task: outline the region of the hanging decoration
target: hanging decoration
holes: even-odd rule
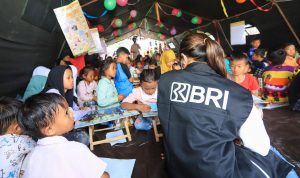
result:
[[[245,3],[247,1],[245,0],[236,0],[236,3],[241,4]]]
[[[182,16],[182,11],[178,9],[174,8],[173,10],[172,8],[172,13],[171,13],[173,16],[180,17]]]
[[[272,10],[274,3],[275,2],[271,1],[272,3],[271,7],[267,9],[265,9],[261,7],[256,4],[255,0],[250,0],[250,1],[256,8],[257,9],[264,12],[268,12],[268,11]]]
[[[170,31],[170,34],[174,36],[174,34],[175,36],[177,32],[175,27],[173,26]]]
[[[122,7],[127,5],[128,1],[129,0],[117,0],[116,2],[118,5]]]
[[[223,11],[226,17],[229,17],[227,11],[227,10],[223,1],[224,0],[220,0]],[[239,0],[237,0],[237,1],[238,1]],[[241,1],[242,0],[240,0],[240,1]]]
[[[98,32],[100,33],[104,32],[104,26],[100,24],[98,25],[97,26]]]
[[[165,27],[163,23],[161,22],[157,22],[156,25],[157,26],[160,28],[164,28]]]
[[[122,30],[120,29],[116,30],[115,31],[114,29],[113,34],[115,37],[117,36],[120,36],[122,34]]]
[[[131,10],[130,12],[130,16],[131,18],[135,18],[137,15],[137,11],[135,10]]]
[[[135,22],[128,24],[128,30],[130,30],[135,29],[137,25],[136,24]]]
[[[84,12],[85,17],[89,18],[90,19],[96,19],[102,17],[106,15],[108,11],[106,9],[101,15],[97,17],[98,16],[94,16],[87,14],[89,13]]]
[[[191,20],[192,24],[197,25],[201,24],[202,22],[202,18],[197,16],[193,17]]]
[[[118,28],[122,26],[122,20],[118,18],[113,21],[114,26]]]
[[[157,22],[161,22],[160,18],[159,9],[159,5],[157,1],[155,4],[155,8],[157,20]]]
[[[104,0],[104,6],[106,9],[110,11],[115,9],[116,7],[116,0]]]
[[[158,33],[157,36],[160,40],[165,40],[166,36],[164,34]]]

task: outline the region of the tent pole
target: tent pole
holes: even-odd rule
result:
[[[298,44],[299,46],[300,44],[300,40],[295,31],[290,23],[282,10],[276,1],[274,1],[274,4],[277,9],[286,23],[292,33],[296,40]]]
[[[82,8],[89,5],[98,1],[99,0],[93,0],[91,1],[86,3],[80,6],[82,7]]]
[[[62,52],[66,42],[66,40],[64,40],[59,52],[58,56],[57,57],[58,60]]]
[[[226,36],[221,25],[220,24],[218,20],[212,22],[215,23],[218,25],[219,29],[220,30],[222,34],[225,39],[225,40],[229,46],[232,51],[233,51],[233,49]]]

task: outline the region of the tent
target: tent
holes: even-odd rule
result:
[[[260,30],[263,47],[272,48],[286,42],[290,42],[299,45],[299,40],[297,36],[300,32],[300,16],[297,10],[300,9],[300,4],[299,0],[251,0],[247,0],[244,4],[239,4],[234,0],[188,0],[160,0],[156,1],[148,0],[128,0],[128,4],[124,7],[118,6],[114,10],[105,12],[105,8],[103,5],[103,0],[79,0],[87,19],[93,28],[100,24],[104,26],[104,32],[100,33],[100,36],[105,38],[108,44],[113,43],[131,35],[144,35],[147,37],[158,38],[163,34],[166,40],[171,41],[178,46],[183,36],[187,31],[198,30],[209,32],[220,42],[227,53],[234,49],[246,50],[247,46],[231,46],[229,42],[230,36],[230,23],[243,20],[248,24],[255,26]],[[14,97],[18,94],[22,95],[34,68],[39,65],[50,67],[54,65],[55,60],[59,58],[66,47],[65,39],[54,15],[53,9],[67,4],[72,0],[1,0],[0,18],[2,23],[0,27],[0,53],[1,57],[0,72],[0,94]],[[112,27],[112,22],[115,18],[119,18],[123,21],[122,26],[116,29]],[[195,16],[201,17],[203,23],[194,25],[190,20]],[[178,17],[171,15],[174,8],[182,10],[182,16]],[[129,18],[131,10],[136,10],[138,15],[134,18]],[[170,28],[175,27],[177,31],[177,35],[170,35]],[[122,33],[114,36],[112,31],[121,29]],[[157,23],[157,8],[159,12],[161,25]],[[137,24],[135,28],[127,28],[133,22]],[[248,42],[252,38],[251,36],[246,38]],[[269,8],[268,12],[261,11]],[[227,12],[227,18],[224,12]]]

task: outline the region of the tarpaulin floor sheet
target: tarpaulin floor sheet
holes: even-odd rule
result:
[[[97,156],[120,159],[136,159],[136,160],[132,174],[132,178],[168,178],[165,160],[161,160],[161,153],[163,153],[163,143],[162,139],[157,143],[154,138],[153,130],[147,131],[137,131],[131,126],[132,141],[110,147],[110,144],[103,144],[95,146],[93,151]],[[271,144],[290,162],[296,166],[296,171],[300,176],[300,112],[292,112],[286,107],[273,110],[264,110],[264,121],[266,128],[271,140]],[[106,134],[97,132],[95,138],[96,139],[103,139]]]

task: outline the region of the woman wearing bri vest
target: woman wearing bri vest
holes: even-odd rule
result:
[[[180,59],[183,69],[179,71],[172,71],[162,75],[159,82],[158,97],[158,111],[164,134],[164,138],[168,169],[171,178],[242,178],[285,177],[292,168],[289,164],[278,157],[270,150],[270,141],[265,129],[262,119],[262,112],[254,106],[252,96],[249,92],[230,80],[226,79],[226,71],[223,59],[223,50],[217,43],[204,34],[196,34],[188,34],[182,41],[180,47]],[[234,143],[233,141],[238,138],[242,141],[242,146]]]

